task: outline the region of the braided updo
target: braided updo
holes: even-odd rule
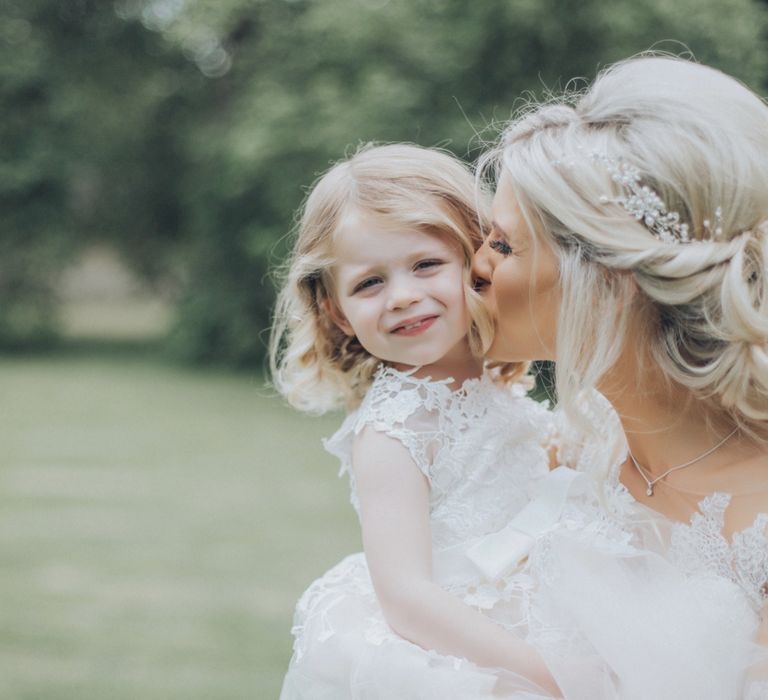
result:
[[[753,438],[768,441],[768,106],[740,82],[716,70],[674,57],[645,56],[624,61],[604,71],[589,89],[529,110],[508,126],[499,145],[485,160],[509,177],[529,226],[555,251],[560,263],[562,298],[556,350],[558,395],[565,409],[576,412],[585,390],[595,387],[626,348],[628,327],[642,320],[641,348],[661,369],[667,379],[688,389],[716,413],[725,414]],[[642,217],[628,200],[630,193],[606,163],[633,169],[641,186],[664,202],[665,209],[686,229],[684,239],[660,236],[653,218]]]

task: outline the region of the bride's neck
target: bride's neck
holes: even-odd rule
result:
[[[730,429],[709,410],[706,403],[695,398],[691,391],[668,380],[653,359],[640,357],[637,353],[625,352],[601,383],[599,389],[611,403],[619,415],[632,455],[652,474],[659,474],[676,465],[683,463],[717,443]]]

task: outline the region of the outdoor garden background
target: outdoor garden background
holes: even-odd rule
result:
[[[341,557],[359,548],[359,535],[344,483],[318,441],[333,430],[340,417],[305,418],[292,412],[265,385],[264,353],[273,295],[271,270],[284,256],[297,209],[316,176],[362,141],[405,141],[444,147],[471,161],[526,94],[562,87],[571,76],[593,77],[600,66],[650,47],[693,54],[768,94],[768,4],[752,0],[64,0],[0,0],[0,699],[49,700],[275,699],[289,658],[292,605],[307,584]]]

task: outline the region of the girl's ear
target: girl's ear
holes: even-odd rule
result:
[[[355,335],[355,333],[348,321],[344,315],[333,300],[328,297],[325,297],[320,300],[320,306],[332,321],[342,332],[351,337]]]

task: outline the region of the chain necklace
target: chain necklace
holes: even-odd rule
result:
[[[672,467],[654,479],[649,479],[645,472],[651,472],[639,464],[630,450],[628,450],[629,456],[641,476],[647,485],[646,496],[654,496],[653,491],[655,484],[673,472],[688,467],[710,455],[723,445],[738,431],[738,426],[716,445],[702,454],[691,460],[682,464]]]

